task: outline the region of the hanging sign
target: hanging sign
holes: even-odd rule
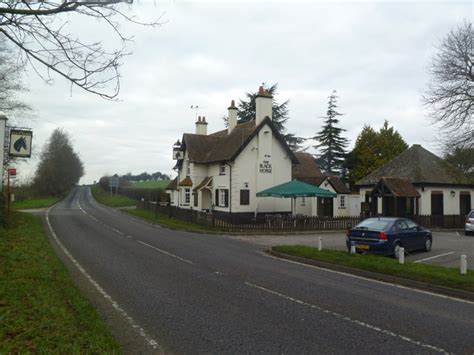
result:
[[[16,157],[27,158],[31,157],[32,130],[27,130],[11,128],[10,131],[10,138],[9,155],[12,157]]]

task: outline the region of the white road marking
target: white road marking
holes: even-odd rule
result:
[[[137,240],[137,242],[148,247],[153,249],[159,252],[169,256],[177,259],[183,262],[190,264],[194,264],[192,261],[182,258],[176,255],[151,245],[146,243],[139,240]]]
[[[344,315],[318,306],[292,297],[264,287],[248,282],[244,282],[247,286],[258,289],[265,292],[269,293],[287,300],[312,309],[315,309],[323,313],[328,314],[339,319],[361,326],[386,335],[393,337],[418,346],[428,349],[441,353],[449,354],[449,352],[443,349],[436,346],[420,342],[410,338],[376,326],[370,324],[356,319],[353,319],[349,317]]]
[[[153,349],[158,350],[162,353],[164,352],[159,343],[150,336],[143,328],[138,325],[132,317],[128,315],[126,311],[98,284],[85,270],[79,263],[70,253],[59,240],[54,230],[53,229],[49,219],[49,213],[52,207],[50,207],[46,213],[46,220],[52,236],[55,241],[60,248],[64,253],[84,276],[95,288],[104,298],[108,300],[114,309],[122,316],[123,316],[128,323],[131,327],[138,330],[140,334],[144,339]]]
[[[474,304],[474,302],[454,297],[436,293],[431,292],[397,284],[390,283],[378,280],[368,278],[340,271],[334,270],[329,269],[307,264],[285,259],[273,256],[266,253],[262,253],[263,256],[277,260],[294,264],[327,272],[346,276],[371,282],[385,285],[398,288],[412,291],[438,297],[455,301],[468,304]]]
[[[442,254],[426,258],[414,261],[414,263],[418,263],[429,260],[444,256],[449,255],[455,253],[453,252],[448,252],[443,254]]]

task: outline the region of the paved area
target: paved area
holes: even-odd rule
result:
[[[309,353],[321,354],[414,353],[471,353],[474,348],[472,303],[436,295],[285,261],[262,253],[263,246],[216,235],[199,234],[161,228],[95,203],[87,189],[81,188],[50,210],[45,217],[52,241],[59,249],[78,279],[91,286],[89,295],[124,347],[124,353],[282,353],[292,354]],[[140,344],[149,347],[141,351]],[[341,240],[336,234],[332,241]],[[116,319],[109,314],[118,314]]]
[[[430,263],[450,267],[459,267],[460,263],[460,256],[463,254],[467,256],[468,266],[469,269],[474,269],[474,236],[466,236],[462,233],[452,232],[433,232],[433,246],[431,252],[428,253],[421,251],[410,252],[406,257],[406,261],[415,261],[425,263]],[[317,247],[320,236],[323,242],[323,248],[342,250],[346,250],[345,241],[345,233],[318,233],[320,234],[288,235],[253,235],[231,236],[231,238],[263,246],[269,247],[277,245],[293,245],[297,244]]]

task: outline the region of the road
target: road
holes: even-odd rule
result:
[[[65,200],[48,211],[46,220],[53,243],[70,266],[79,284],[87,283],[92,291],[87,293],[110,325],[123,344],[125,352],[174,353],[432,353],[474,353],[474,303],[453,299],[276,259],[265,255],[261,246],[227,237],[170,230],[149,224],[98,204],[93,200],[88,187],[75,189]]]

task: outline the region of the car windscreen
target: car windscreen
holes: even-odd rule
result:
[[[359,223],[355,228],[355,229],[359,229],[372,230],[379,231],[386,230],[387,226],[393,222],[389,220],[373,219],[367,219]]]
[[[472,211],[469,216],[469,218],[474,218],[474,211]]]

